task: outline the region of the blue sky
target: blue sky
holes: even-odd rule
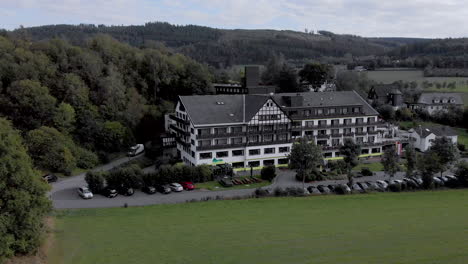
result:
[[[23,25],[27,27],[51,24],[75,24],[84,23],[116,25],[143,24],[150,21],[164,21],[176,24],[192,24],[223,28],[244,28],[255,29],[259,28],[288,29],[302,31],[306,28],[310,30],[326,30],[334,32],[367,36],[436,37],[468,37],[468,6],[464,0],[394,0],[388,1],[376,0],[214,0],[0,0],[0,28],[13,29]]]

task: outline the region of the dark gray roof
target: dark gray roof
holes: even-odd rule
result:
[[[337,91],[335,92],[315,92],[293,93],[284,93],[276,94],[273,96],[278,105],[282,107],[290,107],[287,102],[286,97],[302,96],[302,106],[297,106],[301,108],[314,107],[326,106],[324,107],[341,106],[363,106],[364,113],[367,115],[378,115],[378,112],[369,105],[359,94],[354,91]]]
[[[263,104],[267,101],[268,97],[255,95],[202,95],[198,96],[179,96],[180,101],[184,106],[191,120],[195,124],[209,124],[232,123],[241,123],[249,120],[256,114]]]
[[[398,88],[398,86],[393,84],[382,84],[378,85],[374,85],[372,88],[374,89],[375,94],[379,97],[386,97],[390,94],[402,94]]]
[[[458,93],[441,93],[435,92],[433,93],[422,93],[419,97],[418,101],[416,102],[419,104],[434,104],[433,100],[436,99],[442,100],[443,99],[450,99],[454,98],[455,102],[451,104],[456,104],[463,105],[463,101],[461,95]]]
[[[448,136],[456,136],[457,134],[455,130],[450,127],[446,126],[422,126],[420,127],[414,128],[414,131],[418,134],[424,138],[425,138],[431,134],[433,134],[439,137]]]

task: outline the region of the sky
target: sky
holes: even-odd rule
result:
[[[0,0],[0,28],[14,29],[22,25],[26,27],[55,24],[74,24],[139,25],[153,21],[162,21],[180,25],[191,24],[230,29],[238,28],[251,29],[285,29],[301,31],[308,30],[325,30],[341,34],[350,34],[371,37],[420,37],[429,38],[468,37],[468,5],[465,0],[302,0]]]

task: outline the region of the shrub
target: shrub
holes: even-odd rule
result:
[[[270,181],[271,182],[276,176],[276,170],[275,166],[269,165],[271,166],[267,166],[263,168],[262,167],[261,174],[261,179]]]
[[[282,196],[286,196],[287,194],[287,193],[284,189],[280,187],[276,187],[274,190],[274,196],[278,197]]]
[[[269,196],[269,192],[268,189],[258,188],[257,188],[254,193],[255,193],[255,195],[258,199],[258,197],[262,197]]]
[[[345,188],[346,188],[345,186],[340,184],[341,185],[336,185],[334,189],[335,193],[341,195],[347,194],[348,193]]]
[[[77,167],[85,169],[90,169],[94,167],[98,164],[99,160],[97,155],[94,153],[86,149],[80,147],[76,147],[74,151],[77,158],[77,159],[76,163]]]
[[[466,146],[464,144],[458,143],[458,145],[457,146],[460,151],[465,151],[466,150]]]
[[[433,176],[430,174],[423,174],[422,177],[423,183],[422,185],[424,189],[432,189],[434,187],[434,183]]]
[[[373,174],[373,173],[369,168],[365,167],[364,166],[361,170],[361,174],[364,176],[372,176]]]
[[[459,163],[458,162],[457,168],[455,173],[456,177],[457,175],[458,181],[461,186],[468,187],[468,162],[464,161],[463,161]]]
[[[105,181],[104,174],[103,172],[93,172],[91,171],[86,174],[85,179],[89,189],[94,193],[99,193],[103,190],[105,186],[104,185]]]
[[[285,190],[287,196],[303,196],[305,195],[305,191],[300,187],[287,187]]]
[[[320,171],[316,170],[311,170],[313,171],[298,171],[296,174],[296,180],[298,181],[302,181],[303,179],[303,173],[305,173],[305,182],[318,181],[320,181],[324,179],[324,177],[322,173]]]

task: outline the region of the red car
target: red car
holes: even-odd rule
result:
[[[183,190],[193,190],[195,187],[193,183],[191,182],[180,182],[181,186],[185,189]]]

